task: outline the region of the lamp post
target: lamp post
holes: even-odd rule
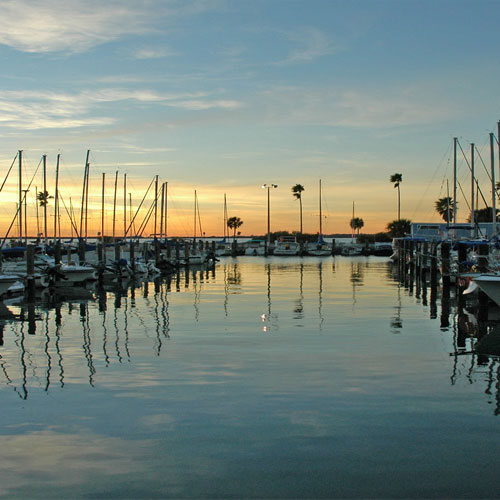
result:
[[[265,242],[265,253],[266,257],[268,255],[268,251],[270,244],[270,190],[274,188],[277,188],[279,186],[276,184],[264,184],[261,186],[263,189],[267,189],[267,236]]]

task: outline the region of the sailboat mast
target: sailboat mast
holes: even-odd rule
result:
[[[114,193],[113,210],[112,231],[113,242],[117,241],[116,240],[115,238],[116,236],[115,230],[116,216],[116,207],[117,189],[118,171],[115,172]]]
[[[458,141],[457,137],[454,137],[453,142],[453,173],[454,177],[453,182],[454,182],[453,187],[453,223],[456,224],[457,222],[457,141]]]
[[[224,241],[226,240],[226,236],[230,236],[226,233],[228,233],[227,220],[228,220],[227,213],[227,208],[226,193],[224,193],[224,211],[223,216],[224,220],[223,237]]]
[[[197,218],[196,220],[197,214],[197,194],[195,189],[194,194],[194,236],[193,241],[195,244],[196,240],[196,234]]]
[[[127,220],[126,216],[127,212],[127,175],[128,174],[124,173],[123,196],[123,208],[124,212],[123,217],[123,237],[125,241],[127,229]]]
[[[168,227],[167,223],[168,219],[168,182],[165,182],[165,207],[164,226],[164,230],[165,238],[168,238]]]
[[[164,205],[165,199],[164,201],[165,195],[165,183],[162,183],[161,188],[161,195],[160,216],[160,239],[164,238],[163,237],[164,211]]]
[[[89,154],[90,150],[87,150],[86,161],[85,163],[84,174],[81,205],[80,220],[79,237],[82,238],[83,236],[83,224],[84,210],[85,198],[87,182],[88,172],[88,168]]]
[[[352,221],[354,221],[355,213],[355,203],[353,200],[352,213]],[[352,239],[354,239],[354,225],[352,222]]]
[[[475,147],[474,143],[471,143],[471,216],[470,218],[471,222],[471,226],[474,228],[475,226],[475,176],[474,147]],[[475,228],[473,230],[472,230],[475,235]]]
[[[321,178],[319,181],[319,231],[320,241],[322,238],[322,201],[321,197],[322,193],[321,192]]]
[[[494,134],[490,132],[490,164],[491,172],[492,194],[492,213],[493,235],[495,236],[497,232],[496,221],[496,188],[495,178],[494,157]]]
[[[19,150],[18,163],[19,168],[18,179],[19,196],[18,209],[19,234],[19,239],[21,243],[23,234],[22,199],[22,150]]]
[[[101,241],[104,242],[105,226],[105,177],[106,175],[103,171],[102,175],[102,179],[101,200]]]
[[[44,221],[44,237],[45,245],[47,245],[47,208],[48,198],[46,178],[46,163],[47,155],[43,154],[43,199],[44,203],[43,207]],[[37,199],[37,203],[38,205],[38,201]]]
[[[59,215],[59,196],[58,192],[59,174],[60,154],[57,155],[56,168],[55,186],[54,203],[54,242],[56,241],[57,235],[57,231]]]
[[[157,219],[158,191],[158,175],[156,175],[155,178],[155,192],[154,213],[154,238],[156,241],[157,235]]]

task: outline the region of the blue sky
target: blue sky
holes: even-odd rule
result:
[[[43,1],[15,0],[0,3],[0,135],[2,171],[7,171],[18,149],[25,151],[26,184],[43,154],[47,154],[52,183],[56,154],[62,153],[62,195],[78,197],[86,150],[91,149],[91,186],[97,221],[102,171],[108,176],[108,202],[115,170],[127,175],[134,200],[139,200],[154,174],[169,182],[170,226],[172,233],[190,234],[193,189],[197,189],[206,233],[222,232],[222,198],[227,193],[230,214],[243,218],[242,233],[265,232],[266,198],[260,184],[274,182],[280,187],[272,192],[272,229],[298,230],[298,207],[289,190],[296,183],[304,184],[304,224],[306,232],[317,232],[318,179],[322,178],[326,232],[348,232],[353,200],[367,232],[381,231],[396,215],[396,193],[389,181],[390,174],[402,172],[402,216],[414,220],[437,220],[432,203],[445,193],[445,178],[451,178],[450,160],[452,136],[458,136],[466,151],[474,141],[487,161],[488,132],[496,132],[499,111],[498,1],[221,1]],[[16,181],[11,178],[3,193],[3,225],[15,208]],[[465,192],[469,192],[467,165],[462,160],[458,172]],[[466,219],[465,201],[459,198],[459,218]],[[480,174],[485,196],[489,196],[486,175]]]

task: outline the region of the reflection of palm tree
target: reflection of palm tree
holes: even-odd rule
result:
[[[396,173],[390,176],[390,182],[394,184],[394,188],[398,188],[398,220],[400,220],[400,184],[402,181],[402,174],[398,173]]]
[[[305,190],[304,186],[300,184],[296,184],[291,188],[293,196],[297,199],[299,200],[300,220],[300,232],[302,235],[303,231],[303,227],[302,208],[302,198],[301,193]]]

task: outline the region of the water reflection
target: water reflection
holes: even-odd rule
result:
[[[217,270],[191,269],[150,281],[118,281],[98,287],[60,289],[42,292],[32,304],[21,301],[8,305],[10,316],[0,323],[0,370],[5,384],[24,400],[36,389],[46,392],[65,389],[70,382],[85,380],[89,387],[96,387],[119,367],[139,363],[138,376],[148,357],[168,356],[172,339],[205,333],[224,343],[227,339],[215,336],[225,331],[249,340],[258,331],[279,334],[279,349],[287,349],[287,342],[296,342],[293,332],[299,330],[312,338],[318,331],[327,337],[350,331],[356,336],[358,322],[375,322],[382,317],[380,332],[405,333],[413,326],[404,317],[413,303],[429,313],[421,312],[421,317],[434,323],[441,334],[450,340],[450,384],[455,387],[462,378],[470,384],[484,384],[485,392],[495,406],[495,415],[500,411],[498,353],[492,352],[493,339],[500,337],[500,313],[480,307],[471,308],[452,294],[442,294],[438,284],[419,280],[413,285],[385,262],[353,259],[330,263],[323,260],[276,260],[241,262],[235,259],[222,260]],[[379,333],[375,333],[377,348],[388,349],[390,340]]]

